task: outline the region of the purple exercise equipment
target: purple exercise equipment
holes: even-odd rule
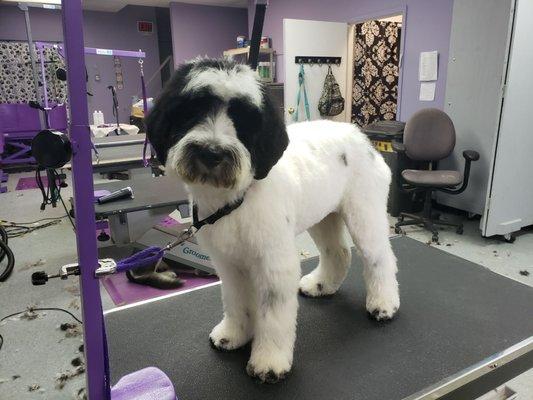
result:
[[[41,129],[39,114],[39,110],[32,108],[26,104],[0,104],[0,135],[2,135],[5,143],[3,152],[7,151],[6,147],[8,144],[12,150],[8,153],[4,154],[2,164],[7,165],[33,164],[35,161],[31,154],[31,142],[35,136]],[[54,130],[63,131],[67,130],[67,117],[65,105],[59,105],[48,112],[49,124]]]
[[[3,193],[7,191],[6,187],[2,185],[2,183],[7,182],[8,177],[7,174],[5,174],[1,168],[2,166],[2,154],[4,150],[4,135],[0,130],[0,193]]]

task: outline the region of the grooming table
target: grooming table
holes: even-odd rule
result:
[[[138,134],[134,135],[126,135],[96,138],[93,139],[94,145],[98,151],[98,156],[92,150],[92,164],[94,173],[106,173],[130,170],[138,168],[143,168],[143,160],[142,155],[145,138],[145,134]],[[63,167],[67,169],[71,169],[70,162]]]
[[[91,135],[96,138],[102,138],[106,137],[117,128],[116,124],[108,124],[103,126],[90,125]],[[119,127],[129,135],[135,135],[139,133],[139,128],[134,125],[119,123]]]
[[[482,267],[406,237],[395,237],[392,242],[398,261],[402,304],[398,316],[391,323],[379,323],[369,319],[365,312],[364,288],[359,258],[355,257],[349,275],[339,292],[331,298],[316,299],[300,298],[297,338],[293,371],[285,381],[274,385],[259,384],[246,375],[245,368],[250,351],[249,347],[230,353],[216,352],[209,346],[208,334],[222,316],[220,287],[216,285],[163,299],[109,311],[106,315],[112,381],[116,382],[123,375],[148,366],[155,366],[165,371],[174,384],[178,398],[182,400],[209,399],[343,400],[456,399],[474,399],[533,366],[533,289],[492,272]],[[316,258],[303,262],[303,271],[307,272],[318,263]]]
[[[121,200],[101,205],[95,202],[95,213],[97,220],[108,219],[112,239],[115,245],[126,245],[131,244],[134,249],[141,249],[152,246],[160,247],[175,240],[176,236],[171,233],[152,228],[180,206],[185,206],[188,212],[188,196],[183,184],[176,182],[175,178],[171,179],[163,176],[158,178],[152,177],[146,177],[129,180],[117,181],[95,185],[95,190],[107,190],[111,192],[129,186],[133,188],[134,198]],[[164,258],[211,274],[216,274],[207,255],[203,254],[195,242],[188,241],[165,253]]]
[[[111,192],[130,186],[133,190],[134,197],[130,199],[125,199],[103,204],[95,203],[95,214],[97,219],[108,219],[111,232],[111,236],[116,244],[128,244],[135,241],[154,225],[176,209],[178,205],[187,202],[187,192],[182,184],[177,184],[175,179],[162,176],[157,178],[149,176],[135,179],[109,182],[94,185],[95,190],[107,190]],[[160,242],[158,245],[165,245]]]
[[[164,258],[181,264],[207,273],[212,275],[216,275],[216,273],[207,254],[202,251],[194,239],[181,244],[166,252]],[[150,229],[135,242],[136,247],[144,248],[152,246],[160,246],[164,244],[172,242],[176,240],[176,236],[157,229]]]

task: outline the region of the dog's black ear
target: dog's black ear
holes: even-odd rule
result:
[[[158,102],[145,119],[146,133],[151,146],[155,150],[158,161],[163,165],[165,165],[168,151],[170,147],[169,144],[170,120],[165,116],[164,107]]]
[[[188,81],[188,76],[194,64],[189,63],[181,66],[177,69],[172,78],[165,86],[146,119],[147,134],[150,142],[156,152],[159,162],[164,165],[170,148],[178,142],[189,130],[193,128],[208,115],[223,105],[222,99],[211,92],[209,88],[202,88],[190,93],[183,93],[183,89]]]
[[[268,94],[264,93],[261,107],[258,107],[246,98],[235,98],[230,101],[228,107],[228,114],[234,124],[239,139],[250,152],[254,171],[254,178],[258,180],[266,177],[272,168],[278,161],[287,147],[289,142],[283,119],[279,112],[273,104]]]
[[[192,68],[192,64],[183,64],[177,69],[172,77],[167,83],[156,100],[154,106],[145,118],[146,133],[149,141],[156,153],[159,162],[164,165],[166,161],[168,151],[175,142],[175,138],[173,138],[172,129],[176,115],[179,111],[183,102],[180,95],[186,83],[186,79]]]

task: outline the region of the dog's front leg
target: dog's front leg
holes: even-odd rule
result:
[[[249,270],[245,267],[239,266],[221,261],[216,260],[217,272],[222,282],[222,297],[224,312],[224,316],[221,322],[214,327],[210,335],[210,339],[212,346],[218,349],[227,351],[234,350],[244,345],[252,338],[253,330],[253,318],[255,306]]]
[[[285,243],[282,247],[274,246],[269,250],[253,271],[257,300],[257,304],[255,325],[251,356],[247,368],[248,374],[259,379],[264,382],[274,383],[283,378],[291,370],[296,331],[297,301],[298,284],[300,276],[299,261],[295,246],[289,246]]]

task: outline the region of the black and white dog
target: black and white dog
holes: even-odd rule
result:
[[[183,180],[199,209],[199,217],[204,218],[224,207],[243,200],[240,206],[216,222],[201,229],[197,236],[201,245],[209,254],[222,281],[223,319],[211,332],[210,339],[215,348],[226,350],[236,349],[253,340],[247,372],[265,382],[276,382],[287,374],[292,366],[298,302],[297,292],[314,297],[330,295],[338,290],[345,277],[351,261],[351,251],[343,236],[346,225],[363,259],[367,295],[366,308],[376,320],[391,319],[399,307],[396,260],[388,239],[389,228],[386,211],[386,205],[391,174],[383,159],[364,135],[354,125],[328,121],[294,123],[287,128],[250,68],[228,59],[198,59],[181,66],[164,89],[147,120],[148,136],[166,172]],[[300,279],[300,261],[294,237],[307,229],[320,251],[320,263],[314,271]]]

